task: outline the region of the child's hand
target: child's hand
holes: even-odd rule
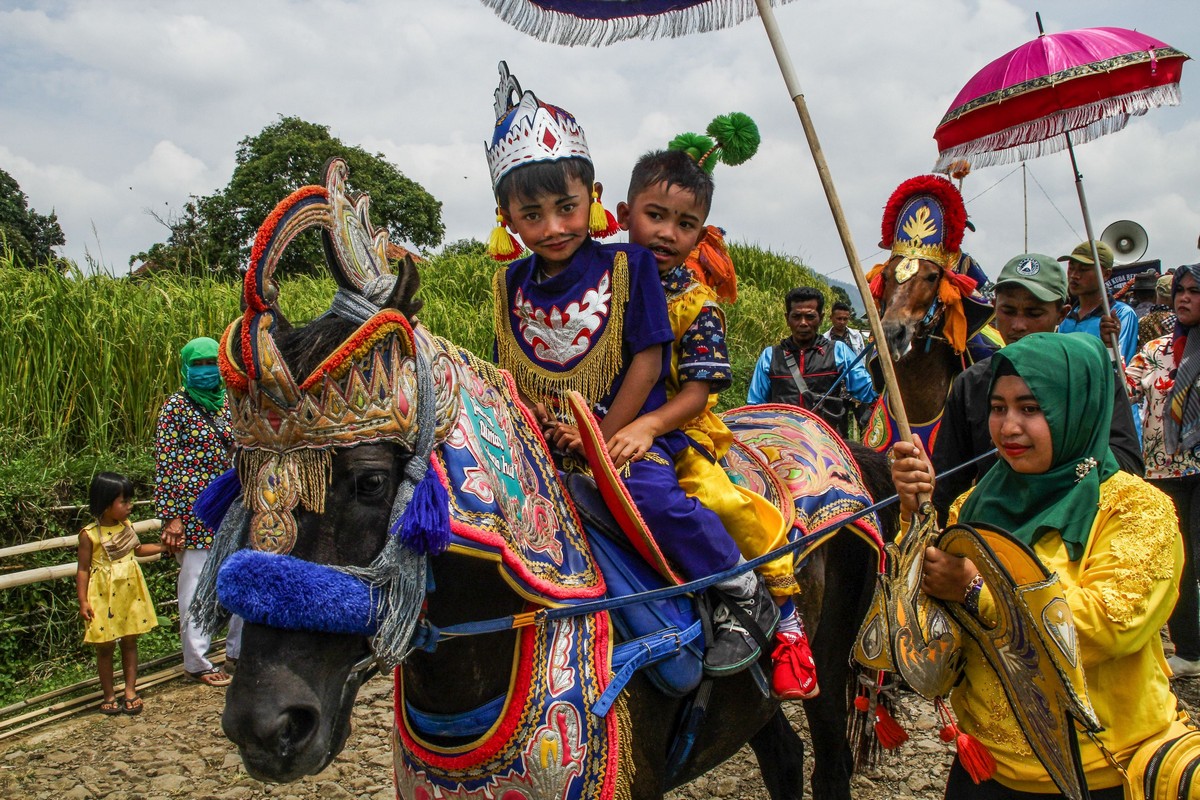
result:
[[[609,453],[615,467],[619,469],[627,462],[640,460],[654,443],[653,432],[644,421],[645,418],[638,418],[621,429],[607,442]]]
[[[90,602],[82,602],[80,608],[80,615],[83,620],[90,622],[94,617],[94,612]]]
[[[555,447],[561,450],[574,452],[582,456],[584,452],[581,437],[577,427],[563,423],[556,423],[547,430],[547,437]]]
[[[902,515],[907,518],[919,509],[921,496],[927,497],[932,494],[934,487],[934,470],[917,437],[914,435],[913,442],[895,442],[888,457],[890,463],[893,482],[899,496]]]

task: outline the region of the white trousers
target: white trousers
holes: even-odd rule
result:
[[[209,556],[208,549],[187,549],[175,554],[180,567],[177,585],[177,595],[180,618],[180,634],[185,672],[202,673],[212,669],[214,664],[206,657],[211,644],[211,636],[198,628],[190,617],[190,608],[198,583],[201,572]],[[231,618],[226,639],[226,657],[236,659],[240,652],[242,619],[236,615]]]

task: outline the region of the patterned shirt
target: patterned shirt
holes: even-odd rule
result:
[[[712,393],[718,393],[728,388],[732,381],[732,372],[728,355],[723,314],[714,301],[706,300],[675,344],[678,352],[678,371],[680,383],[697,380],[708,382]],[[697,282],[686,265],[679,265],[660,276],[667,299],[669,315],[676,299],[697,288]]]
[[[155,446],[156,469],[154,499],[157,514],[164,522],[179,517],[184,524],[184,549],[209,549],[213,542],[213,533],[192,513],[192,507],[199,494],[217,477],[230,468],[233,440],[229,425],[227,407],[218,414],[210,414],[189,398],[183,390],[168,397],[160,412],[157,423]]]
[[[1130,392],[1134,399],[1143,402],[1143,447],[1145,463],[1145,477],[1149,479],[1177,478],[1200,473],[1200,454],[1195,450],[1169,454],[1164,442],[1163,417],[1167,401],[1174,384],[1175,369],[1172,336],[1168,335],[1148,342],[1126,368]]]

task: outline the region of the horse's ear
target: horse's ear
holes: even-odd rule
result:
[[[415,323],[417,314],[423,306],[423,301],[416,298],[420,283],[417,266],[411,255],[406,254],[403,259],[398,265],[396,282],[391,293],[382,307],[395,309],[403,314],[410,322]]]

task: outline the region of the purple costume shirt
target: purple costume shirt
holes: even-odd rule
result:
[[[565,271],[538,282],[541,271],[537,254],[512,263],[503,277],[503,291],[497,293],[497,323],[503,320],[508,330],[497,330],[499,365],[513,371],[518,383],[531,398],[548,394],[537,390],[570,373],[598,416],[603,418],[619,390],[634,355],[650,347],[674,342],[655,260],[649,251],[636,245],[617,244],[601,245],[589,239],[577,251]],[[716,515],[682,492],[675,474],[673,455],[688,444],[687,437],[677,430],[658,438],[643,458],[621,469],[626,486],[660,548],[687,580],[695,580],[736,565],[740,554]],[[663,346],[663,361],[658,380],[639,413],[655,410],[666,402],[665,380],[670,364],[670,349]]]

